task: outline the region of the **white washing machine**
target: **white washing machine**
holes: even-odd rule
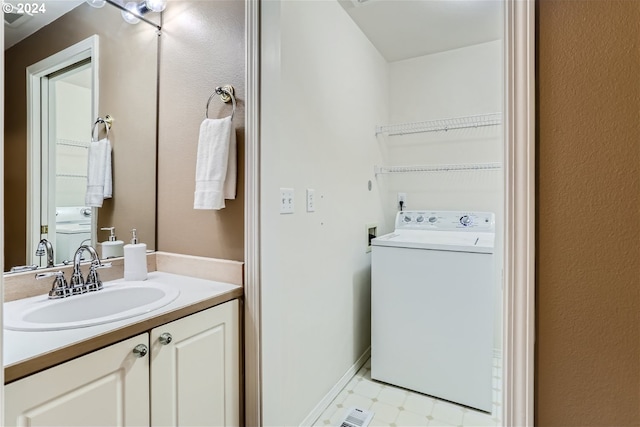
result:
[[[64,261],[72,261],[76,251],[83,243],[91,244],[91,208],[83,206],[79,207],[60,207],[56,208],[56,227],[55,231],[56,235],[55,262],[60,263]]]
[[[492,411],[492,376],[495,269],[494,258],[495,222],[494,213],[441,211],[403,211],[398,213],[394,232],[372,240],[372,312],[371,377],[377,380],[488,412]]]

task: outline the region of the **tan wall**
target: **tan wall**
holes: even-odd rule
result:
[[[25,264],[27,167],[26,67],[39,61],[94,34],[99,34],[100,64],[100,102],[98,116],[111,115],[116,119],[110,136],[113,147],[113,199],[106,200],[99,212],[99,227],[115,225],[119,238],[128,241],[131,228],[138,228],[140,240],[155,248],[155,215],[156,125],[155,121],[156,101],[157,37],[153,28],[143,24],[132,26],[122,20],[118,9],[108,6],[98,10],[84,4],[9,49],[5,53],[5,184],[5,268]],[[99,241],[105,240],[108,234],[99,232]],[[88,137],[93,123],[87,123]]]
[[[640,422],[640,224],[637,218],[640,213],[640,3],[634,0],[602,0],[580,1],[540,0],[538,4],[538,159],[537,239],[536,424],[540,426],[639,426]]]
[[[167,252],[239,260],[244,260],[244,93],[245,70],[244,19],[244,2],[240,0],[226,1],[172,1],[165,12],[161,45],[158,176],[158,249]],[[238,191],[236,200],[226,202],[226,208],[219,211],[193,209],[196,157],[199,127],[203,119],[206,102],[215,87],[227,84],[234,85],[238,106],[234,119],[237,131],[238,153]],[[230,114],[231,106],[223,103],[217,95],[211,102],[208,116],[215,119]]]

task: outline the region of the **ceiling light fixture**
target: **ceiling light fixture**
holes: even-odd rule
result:
[[[87,3],[91,6],[95,8],[102,8],[106,3],[106,1],[104,0],[86,0]]]
[[[108,3],[121,10],[122,16],[125,21],[131,24],[136,24],[142,20],[143,21],[161,30],[161,27],[157,24],[145,18],[144,15],[150,12],[155,12],[159,13],[165,10],[167,5],[167,0],[152,0],[130,1],[126,3],[122,0],[85,0],[89,5],[96,8],[100,8],[104,6],[104,4]]]
[[[149,12],[161,12],[166,9],[167,0],[146,0],[138,2],[130,1],[124,6],[127,11],[122,11],[123,20],[131,24],[136,24],[140,21],[140,17]]]

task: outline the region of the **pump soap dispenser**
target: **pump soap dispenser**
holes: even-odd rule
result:
[[[131,244],[124,245],[124,279],[127,281],[142,281],[147,279],[146,245],[145,243],[138,243],[136,228],[132,230],[132,237]]]
[[[101,243],[102,253],[102,259],[119,257],[123,256],[124,252],[123,247],[125,243],[121,240],[117,240],[115,233],[115,227],[105,227],[100,230],[110,231],[110,235],[107,241]]]

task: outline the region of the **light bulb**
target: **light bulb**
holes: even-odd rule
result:
[[[141,21],[141,20],[132,14],[133,13],[122,11],[122,16],[125,21],[130,24],[136,24]],[[135,13],[139,13],[139,8],[137,3],[135,2],[130,2],[126,3],[125,8]]]
[[[165,10],[167,4],[167,0],[146,0],[145,3],[147,8],[152,11],[157,12],[161,12]]]
[[[106,0],[86,0],[86,3],[95,8],[101,8],[106,4]]]

